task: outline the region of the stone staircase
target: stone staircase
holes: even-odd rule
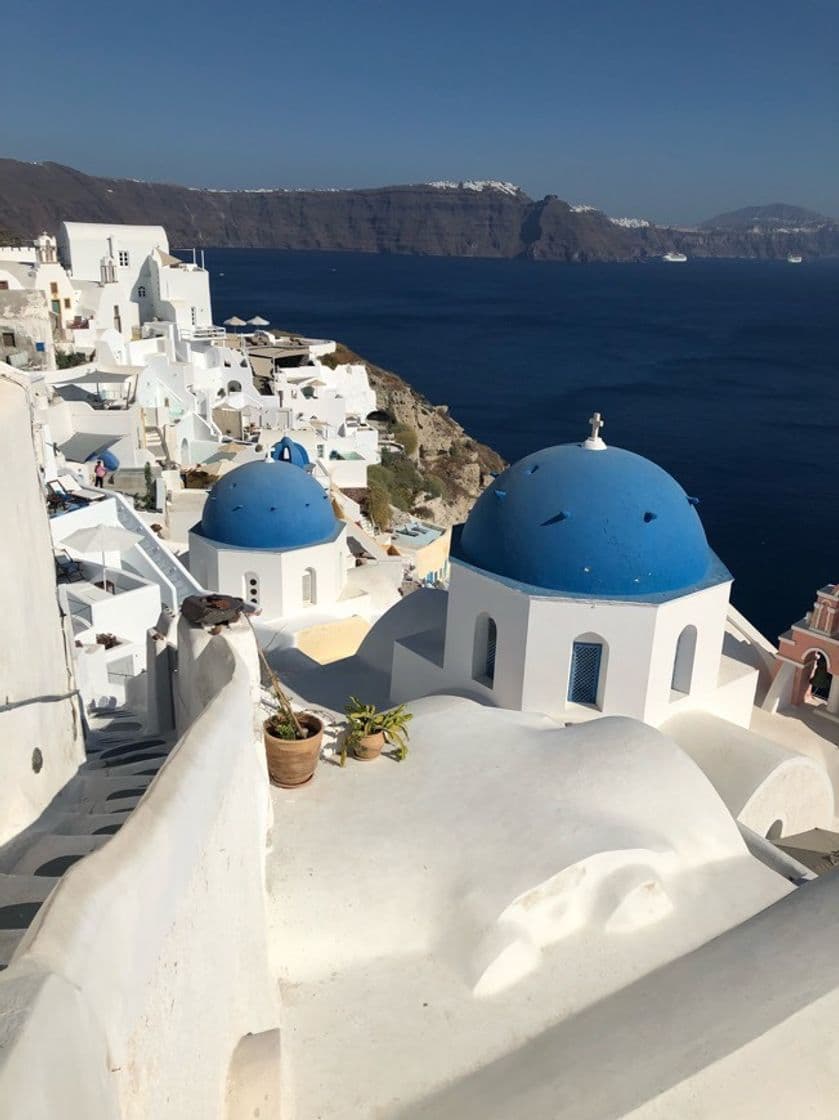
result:
[[[145,792],[175,743],[174,735],[144,735],[140,721],[128,710],[115,710],[92,717],[86,747],[87,759],[35,823],[0,848],[0,970],[6,967],[37,912],[66,871],[78,861],[104,845],[119,830]]]
[[[171,462],[171,458],[163,431],[160,426],[146,424],[144,430],[146,448],[155,460],[164,464]]]

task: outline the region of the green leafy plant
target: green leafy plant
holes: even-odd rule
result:
[[[56,365],[59,370],[71,368],[88,362],[89,358],[86,354],[78,351],[65,352],[57,351],[55,357],[56,361]]]
[[[386,711],[379,711],[374,705],[362,703],[357,697],[351,696],[345,708],[348,724],[348,732],[345,738],[341,756],[341,766],[345,765],[348,745],[362,738],[382,732],[386,744],[394,744],[398,749],[398,759],[403,762],[408,752],[408,744],[407,724],[414,716],[401,705]]]

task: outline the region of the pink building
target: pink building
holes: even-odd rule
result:
[[[839,715],[839,584],[831,584],[819,590],[812,610],[780,637],[775,671],[776,677],[785,662],[793,667],[789,694],[784,699],[795,706],[804,702],[811,684],[824,677],[826,671],[830,678],[826,707],[829,712]],[[823,657],[823,665],[818,664]]]

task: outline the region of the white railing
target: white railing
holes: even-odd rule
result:
[[[161,583],[162,597],[167,606],[175,610],[179,608],[184,598],[190,595],[203,593],[204,589],[168,549],[160,541],[120,494],[115,494],[117,517],[122,526],[138,534],[141,538],[136,547],[142,553]],[[126,557],[129,563],[132,555]]]
[[[221,327],[212,325],[203,327],[199,326],[179,328],[178,333],[181,340],[188,341],[194,341],[218,339],[224,339],[227,333],[224,327]]]

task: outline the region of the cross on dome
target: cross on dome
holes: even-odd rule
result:
[[[605,422],[600,413],[595,411],[588,421],[591,427],[591,432],[584,442],[582,446],[589,450],[604,450],[607,446],[599,434]]]

